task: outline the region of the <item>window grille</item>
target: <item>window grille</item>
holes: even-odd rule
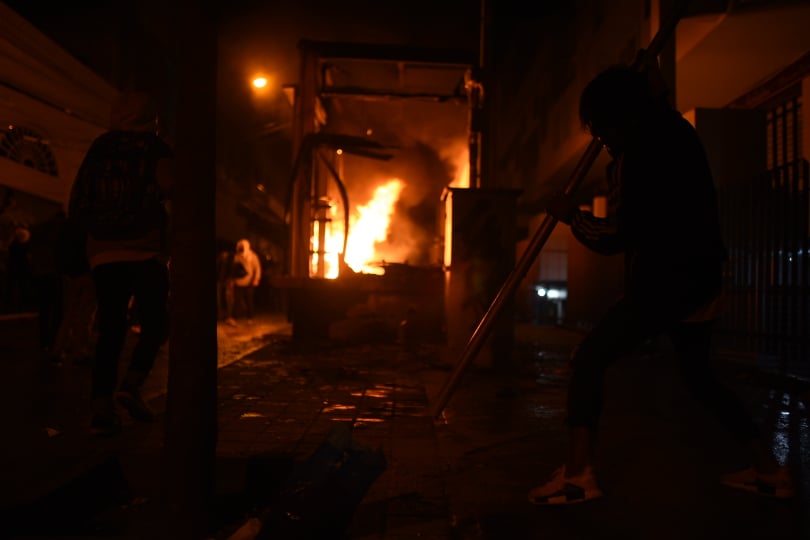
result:
[[[0,132],[0,156],[11,160],[51,176],[59,176],[55,158],[51,150],[49,141],[30,129],[18,126],[7,125]]]
[[[766,117],[766,130],[767,162],[768,170],[775,170],[795,161],[801,156],[801,110],[802,104],[801,95],[789,98],[767,110]]]

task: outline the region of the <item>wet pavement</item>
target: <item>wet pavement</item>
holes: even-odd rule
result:
[[[801,493],[793,502],[764,499],[724,488],[717,481],[720,474],[743,466],[745,455],[685,393],[677,383],[677,375],[665,356],[653,353],[630,356],[614,367],[608,376],[607,401],[598,451],[597,473],[606,497],[586,504],[553,508],[535,507],[526,503],[527,489],[544,481],[563,460],[566,442],[562,424],[566,377],[565,355],[544,354],[531,358],[536,351],[528,350],[523,372],[513,383],[516,396],[508,400],[492,396],[491,383],[483,374],[473,375],[448,412],[449,423],[438,432],[447,464],[446,483],[458,539],[584,538],[692,539],[703,538],[809,538],[807,475],[808,457],[807,390],[803,385],[769,385],[746,370],[725,369],[725,379],[744,395],[769,431],[785,462],[791,463],[802,479]]]
[[[563,460],[566,442],[563,422],[568,354],[581,335],[560,327],[518,326],[513,367],[509,371],[479,360],[470,367],[438,423],[430,415],[430,401],[447,379],[455,356],[432,344],[405,349],[394,343],[352,344],[294,342],[283,318],[259,318],[252,327],[219,327],[219,416],[217,490],[222,502],[211,537],[224,540],[258,514],[295,465],[311,457],[337,423],[351,427],[352,440],[363,447],[381,448],[388,465],[354,511],[350,527],[330,537],[376,540],[419,539],[443,540],[565,538],[599,539],[810,538],[808,384],[766,375],[739,364],[721,362],[723,379],[742,395],[801,481],[797,498],[781,502],[729,490],[717,484],[718,476],[743,464],[744,453],[685,395],[665,349],[650,348],[622,360],[609,373],[605,416],[600,440],[598,473],[606,498],[585,504],[552,508],[533,507],[526,500],[527,490],[546,479]],[[19,448],[3,459],[3,509],[16,508],[12,538],[150,538],[161,525],[153,514],[159,483],[156,464],[162,449],[162,422],[128,425],[124,435],[106,442],[86,435],[85,397],[89,378],[88,366],[44,366],[34,370],[31,387],[41,398],[29,421],[37,435],[18,436]],[[77,480],[91,484],[98,501],[83,500],[84,514],[52,494]],[[149,380],[146,393],[159,413],[165,409],[165,355]]]

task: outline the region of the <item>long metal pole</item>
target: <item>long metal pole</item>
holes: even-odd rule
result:
[[[498,316],[506,303],[514,294],[518,286],[547,241],[557,223],[556,219],[548,214],[534,235],[515,267],[509,275],[474,331],[452,373],[445,383],[434,401],[431,414],[435,420],[439,419],[460,381],[463,374],[470,363],[480,351],[491,331]],[[639,70],[651,60],[657,56],[673,32],[689,3],[688,1],[680,1],[665,24],[661,26],[647,48],[636,58],[632,68]],[[568,196],[577,189],[601,151],[602,145],[594,138],[580,159],[570,177],[564,192]]]

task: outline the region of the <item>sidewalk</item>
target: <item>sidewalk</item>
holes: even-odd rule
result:
[[[409,352],[394,344],[345,345],[292,343],[285,322],[259,320],[253,328],[219,328],[219,422],[217,486],[220,499],[216,538],[224,540],[261,510],[261,503],[282,484],[291,467],[310,456],[337,422],[351,424],[353,438],[360,444],[382,448],[388,465],[356,510],[347,538],[370,540],[432,539],[445,540],[551,538],[678,538],[808,538],[808,425],[806,388],[751,376],[751,372],[727,366],[723,373],[757,413],[801,478],[800,495],[793,501],[773,501],[724,489],[715,482],[720,473],[740,465],[742,454],[684,394],[665,355],[646,351],[628,358],[611,370],[600,460],[601,481],[608,497],[588,504],[561,508],[537,508],[525,502],[528,489],[543,481],[562,460],[565,447],[564,411],[567,355],[580,338],[575,332],[553,327],[519,327],[516,333],[515,370],[508,376],[479,363],[470,367],[438,424],[428,415],[430,402],[451,372],[443,350],[428,345]],[[88,372],[62,366],[52,378],[45,400],[51,437],[41,436],[38,451],[20,449],[15,459],[0,462],[5,475],[13,472],[13,483],[3,482],[4,502],[17,501],[17,538],[150,538],[160,524],[150,517],[160,482],[156,465],[162,447],[162,420],[150,425],[131,425],[122,436],[105,444],[84,434],[75,419],[80,406]],[[101,485],[106,491],[104,501],[82,500],[78,507],[99,504],[97,513],[79,518],[68,495],[97,493]],[[147,389],[155,407],[163,412],[165,371],[156,370]],[[50,491],[41,483],[50,478]]]
[[[4,383],[2,411],[6,435],[0,458],[0,519],[0,523],[7,523],[11,517],[17,522],[29,518],[24,511],[65,504],[60,498],[63,492],[69,496],[73,490],[97,489],[92,484],[101,482],[102,487],[116,488],[114,475],[104,468],[116,463],[123,454],[141,446],[142,431],[149,430],[157,437],[161,432],[162,421],[150,426],[137,425],[128,420],[123,436],[111,439],[97,438],[88,433],[90,414],[89,405],[91,370],[89,365],[56,365],[41,357],[36,345],[36,315],[20,314],[0,317],[0,343],[2,347],[0,374]],[[225,366],[266,345],[276,336],[289,334],[289,325],[281,315],[259,317],[251,326],[243,324],[236,328],[218,325],[218,365]],[[163,346],[143,390],[144,398],[162,412],[165,408],[165,394],[168,377],[168,347]],[[59,520],[71,520],[70,511],[84,512],[65,505],[63,515],[53,516],[52,525],[59,528]],[[121,368],[125,367],[135,336],[132,332],[128,337]],[[0,524],[0,539],[4,532]]]

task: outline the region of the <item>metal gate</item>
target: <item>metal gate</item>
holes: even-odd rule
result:
[[[776,160],[777,167],[752,181],[739,183],[722,194],[724,230],[730,255],[727,278],[728,303],[721,330],[733,348],[753,355],[758,366],[798,377],[810,377],[810,198],[808,161],[795,159],[789,162]]]

